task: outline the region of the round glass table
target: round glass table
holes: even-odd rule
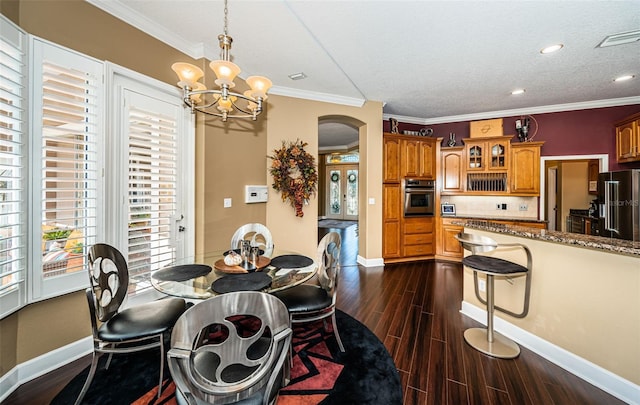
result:
[[[272,259],[261,256],[259,264],[269,263],[262,268],[254,271],[246,271],[240,266],[225,266],[224,261],[224,255],[229,251],[219,251],[177,260],[169,265],[151,273],[151,283],[156,290],[165,294],[178,297],[193,299],[206,299],[228,291],[252,290],[270,293],[287,289],[306,282],[315,275],[318,267],[316,262],[308,257],[290,252],[274,252]]]

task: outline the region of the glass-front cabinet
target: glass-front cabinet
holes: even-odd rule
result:
[[[509,154],[510,136],[502,136],[494,138],[481,138],[473,139],[471,138],[465,139],[465,143],[467,160],[467,171],[473,172],[480,171],[506,171],[509,166],[508,158]]]

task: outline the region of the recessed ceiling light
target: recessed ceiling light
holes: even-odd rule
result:
[[[632,75],[624,75],[619,77],[618,77],[614,79],[614,82],[618,82],[630,80],[634,78],[636,76]]]
[[[563,48],[563,44],[556,44],[543,48],[544,49],[540,50],[540,53],[545,54],[547,54],[555,52]]]
[[[526,91],[523,89],[516,89],[511,92],[512,95],[519,95],[524,93]]]
[[[300,73],[295,73],[288,76],[291,80],[299,80],[303,79],[307,77],[303,72],[298,72]]]

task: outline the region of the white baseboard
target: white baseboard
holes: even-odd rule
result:
[[[0,403],[6,399],[13,391],[21,385],[82,357],[93,352],[93,340],[91,336],[82,339],[44,354],[35,358],[19,364],[13,368],[7,373],[0,378]]]
[[[633,383],[601,367],[566,350],[534,335],[498,317],[494,317],[494,329],[498,332],[580,378],[629,404],[640,405],[640,386]],[[486,326],[486,310],[463,300],[461,313],[481,323]]]
[[[367,259],[359,255],[357,257],[357,263],[365,267],[383,267],[384,265],[384,259],[380,258],[371,259]]]

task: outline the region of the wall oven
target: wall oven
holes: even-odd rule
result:
[[[435,182],[432,180],[406,179],[404,181],[404,216],[432,216],[434,213],[435,191]]]

